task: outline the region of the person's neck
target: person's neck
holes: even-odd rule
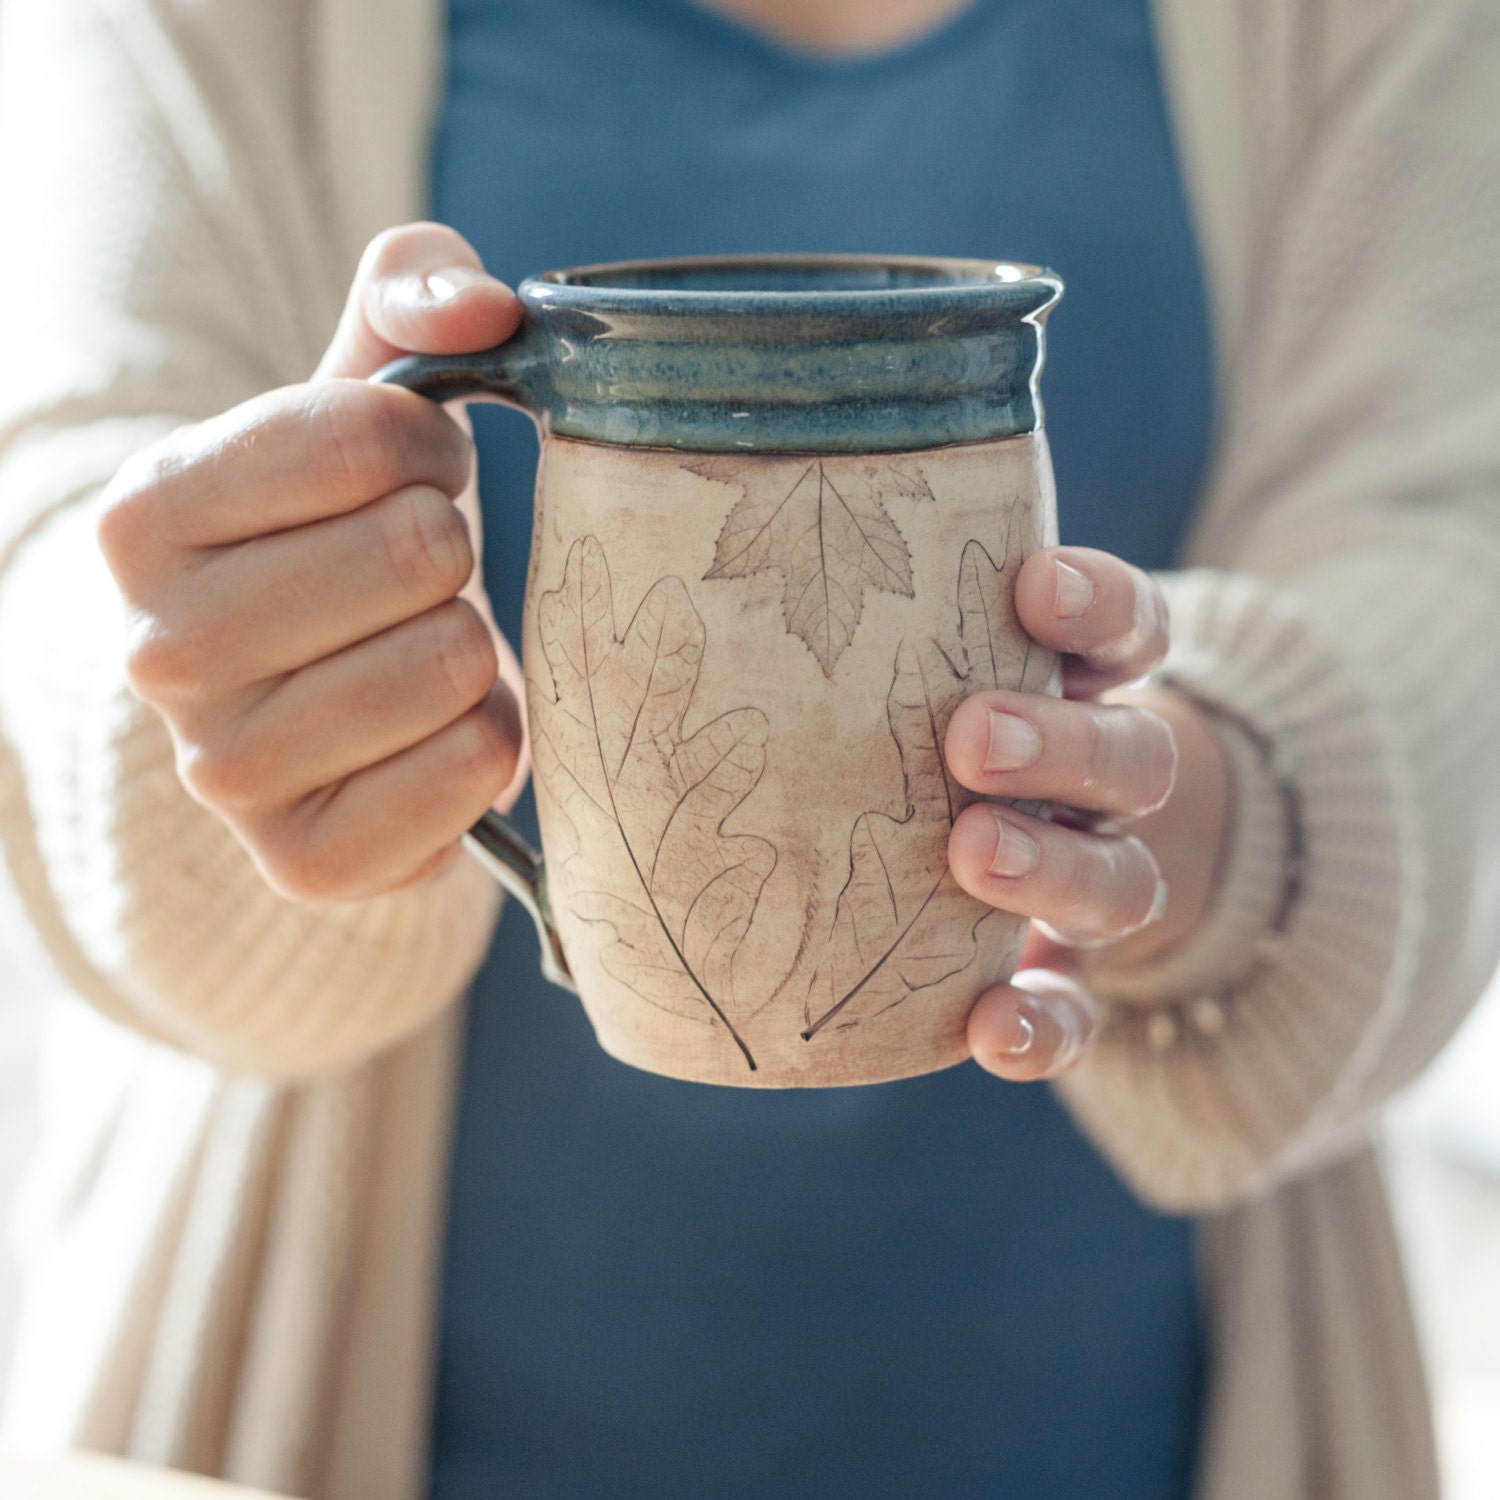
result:
[[[934,31],[971,5],[974,0],[695,0],[702,7],[739,22],[788,46],[832,56],[860,56],[896,49]]]

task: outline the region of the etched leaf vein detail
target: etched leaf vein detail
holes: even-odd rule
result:
[[[887,702],[887,720],[900,762],[905,807],[899,817],[876,809],[860,813],[851,829],[848,878],[838,898],[826,950],[812,978],[806,1002],[804,1039],[810,1040],[825,1028],[855,1025],[963,972],[976,960],[979,927],[993,912],[959,887],[947,866],[947,841],[954,819],[972,796],[949,776],[942,750],[949,719],[963,696],[986,688],[1021,686],[1032,658],[1015,621],[1009,581],[1020,561],[995,563],[983,545],[971,540],[963,549],[957,581],[958,641],[955,651],[930,638],[904,639],[897,650]]]
[[[533,690],[535,766],[568,827],[559,858],[568,865],[574,915],[608,932],[600,960],[607,973],[652,1005],[722,1027],[751,1070],[757,1066],[741,1031],[733,965],[776,861],[776,850],[766,839],[724,831],[724,823],[759,783],[765,764],[767,719],[757,708],[734,708],[689,732],[686,726],[704,655],[706,630],[680,577],[661,578],[647,592],[622,632],[617,630],[611,574],[601,543],[591,535],[572,544],[560,588],[542,595],[538,607],[538,637],[551,679],[550,690]]]
[[[919,472],[909,472],[890,464],[830,465],[822,460],[750,467],[740,460],[706,459],[686,465],[701,476],[738,487],[742,495],[729,512],[719,536],[714,563],[705,579],[735,579],[770,570],[782,576],[785,628],[809,647],[826,677],[831,677],[836,663],[854,637],[869,589],[913,598],[911,558],[906,541],[885,505],[892,498],[932,501],[932,491]]]

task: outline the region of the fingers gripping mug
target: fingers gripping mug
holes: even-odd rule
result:
[[[638,262],[551,272],[519,288],[526,316],[509,343],[473,356],[404,358],[376,375],[440,401],[483,393],[532,411],[543,434],[522,641],[544,862],[494,813],[475,826],[469,842],[537,920],[548,977],[577,988],[603,1047],[622,1061],[677,1078],[769,1088],[864,1083],[926,1072],[963,1059],[966,1012],[981,989],[1011,973],[1026,925],[967,896],[948,873],[947,840],[955,815],[974,797],[948,776],[942,750],[947,721],[965,695],[992,687],[1055,692],[1055,662],[1019,629],[1011,594],[1021,560],[1055,539],[1055,503],[1037,393],[1046,316],[1062,292],[1057,277],[1033,267],[961,259],[795,256]]]

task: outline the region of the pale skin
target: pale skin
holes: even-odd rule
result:
[[[497,630],[477,576],[479,525],[472,444],[462,419],[405,391],[364,379],[398,352],[465,353],[504,341],[518,326],[519,302],[452,229],[416,224],[382,234],[364,256],[337,334],[314,376],[175,434],[126,465],[105,494],[98,537],[133,620],[126,665],[132,688],[167,721],[187,791],[227,822],[273,887],[295,899],[352,901],[416,884],[459,856],[456,839],[486,808],[515,800],[527,765],[518,664]],[[1079,1063],[1097,1030],[1097,1009],[1083,981],[1090,967],[1138,962],[1184,940],[1203,916],[1224,836],[1229,794],[1226,767],[1212,728],[1188,700],[1164,688],[1125,688],[1159,663],[1167,644],[1166,608],[1150,577],[1101,551],[1053,547],[1031,557],[1018,575],[1016,605],[1026,631],[1064,656],[1064,700],[1004,692],[975,695],[954,714],[945,749],[954,776],[979,794],[1051,801],[1061,812],[1051,823],[977,803],[958,817],[948,849],[955,879],[977,898],[1035,921],[1021,974],[979,995],[968,1026],[972,1055],[993,1074],[1016,1082],[1054,1076]]]
[[[936,29],[969,7],[973,0],[697,0],[703,6],[767,34],[786,45],[817,53],[854,56],[896,48]]]

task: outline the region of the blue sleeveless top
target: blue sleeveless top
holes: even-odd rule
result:
[[[1189,1224],[1141,1208],[1078,1132],[1047,1087],[1004,1085],[972,1065],[877,1088],[782,1093],[710,1088],[640,1074],[602,1054],[576,1001],[537,978],[535,938],[522,912],[508,911],[471,1004],[446,1249],[432,1481],[435,1500],[706,1500],[996,1496],[996,1500],[1186,1500],[1191,1488],[1204,1368]],[[874,251],[1013,258],[1053,265],[1067,282],[1042,380],[1066,540],[1108,548],[1146,566],[1168,565],[1195,500],[1212,424],[1210,354],[1202,285],[1166,122],[1145,0],[981,0],[931,36],[888,55],[848,62],[798,56],[683,0],[449,0],[449,71],[433,161],[434,214],[464,232],[499,276],[628,257],[742,251]],[[536,447],[527,418],[476,406],[488,585],[503,627],[518,638]]]

